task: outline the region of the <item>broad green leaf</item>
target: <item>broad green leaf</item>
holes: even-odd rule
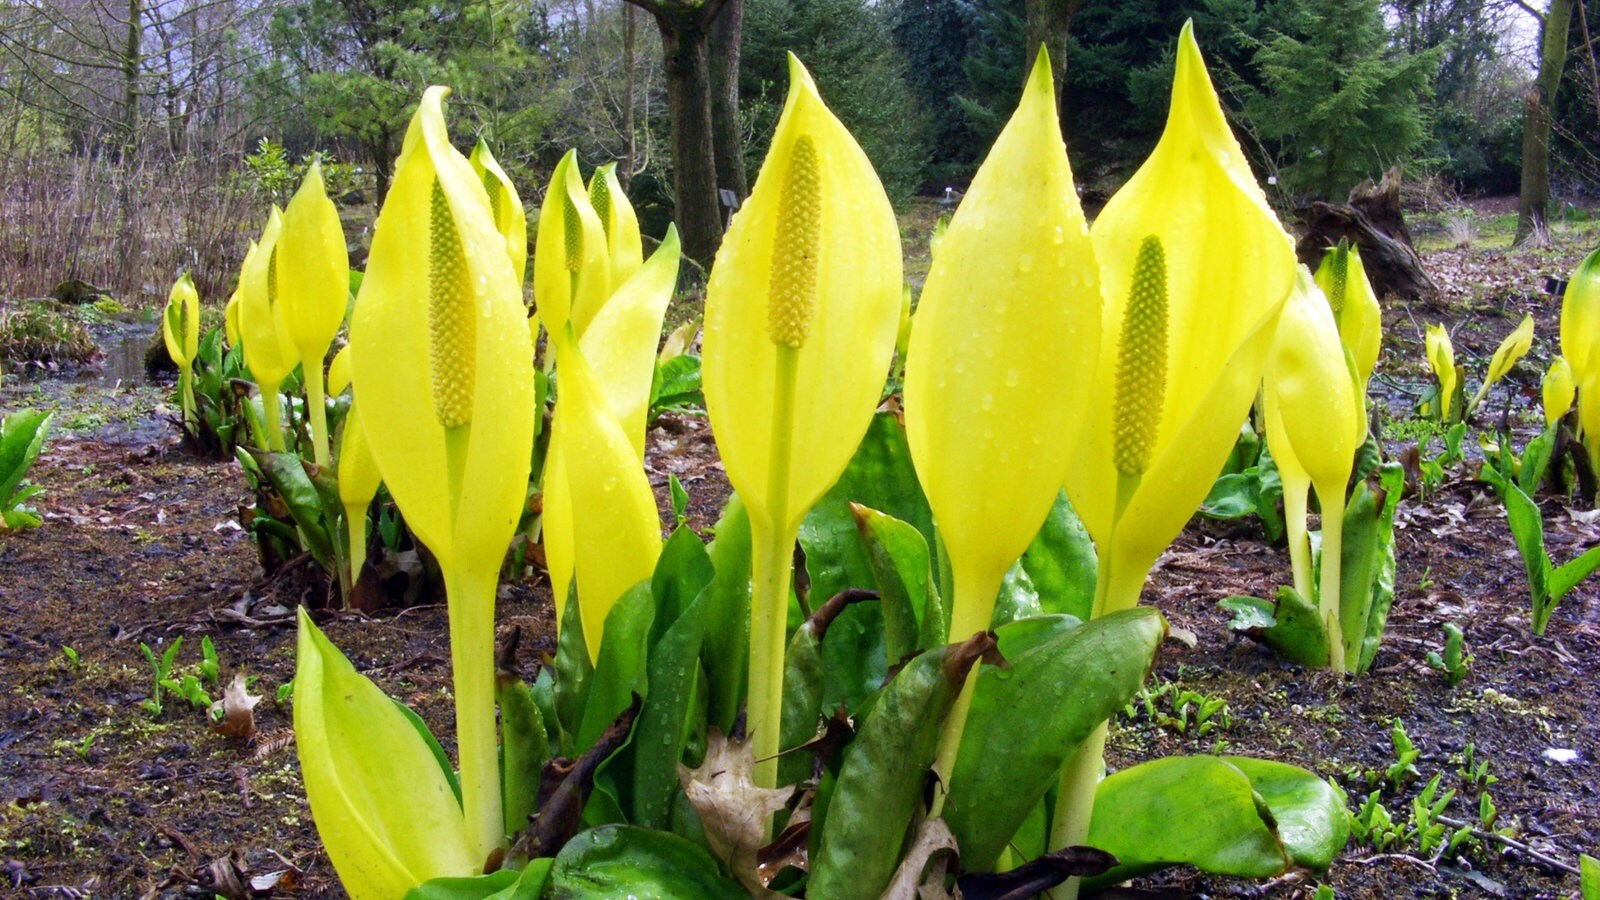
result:
[[[1099,784],[1086,844],[1115,854],[1121,865],[1092,883],[1109,884],[1171,865],[1188,864],[1208,873],[1260,879],[1280,873],[1291,863],[1271,823],[1271,813],[1245,773],[1225,760],[1208,756],[1159,758],[1112,774]]]
[[[1038,533],[1020,560],[1037,593],[1042,611],[1047,614],[1065,613],[1083,619],[1089,618],[1092,608],[1097,568],[1094,545],[1065,492],[1061,491]]]
[[[600,645],[600,654],[595,664],[576,737],[576,750],[581,752],[594,744],[606,727],[630,705],[633,692],[647,696],[647,669],[649,649],[649,634],[655,611],[654,602],[648,582],[641,582],[623,593],[611,610],[604,623],[606,638]]]
[[[580,609],[574,599],[570,598],[564,609],[562,625],[558,632],[554,665],[556,675],[552,690],[557,723],[563,735],[561,755],[576,756],[582,750],[570,743],[579,730],[591,688],[594,668],[589,656],[582,626]]]
[[[622,896],[644,900],[745,900],[747,894],[734,882],[722,876],[711,856],[691,843],[672,834],[624,825],[610,825],[583,831],[563,847],[551,866],[544,896],[549,900],[608,900]]]
[[[1550,586],[1552,597],[1552,606],[1569,591],[1600,566],[1600,545],[1591,548],[1576,558],[1555,568],[1551,573]]]
[[[1582,900],[1600,900],[1600,860],[1584,853],[1580,858],[1580,893]]]
[[[1277,624],[1261,635],[1264,642],[1285,660],[1307,666],[1321,668],[1329,665],[1327,638],[1316,607],[1301,596],[1292,587],[1280,586],[1277,593],[1274,615]]]
[[[868,559],[879,595],[884,625],[886,657],[898,661],[914,651],[924,650],[944,643],[949,624],[933,581],[928,542],[914,526],[890,515],[862,506],[855,506],[855,512],[859,536]]]
[[[978,872],[992,868],[1014,834],[1057,779],[1063,763],[1095,728],[1128,703],[1141,687],[1166,628],[1156,609],[1142,608],[1109,614],[1072,629],[1049,634],[1026,620],[999,629],[1001,634],[1022,626],[1047,639],[1023,648],[1002,636],[1001,647],[1010,668],[985,667],[981,670],[954,770],[944,814],[961,847],[964,868]]]
[[[716,573],[712,562],[703,544],[693,530],[685,527],[677,527],[665,543],[651,580],[651,592],[657,605],[651,630],[650,642],[653,646],[712,581]]]
[[[683,354],[659,363],[654,373],[650,409],[654,414],[665,410],[704,406],[704,400],[701,390],[701,362],[699,357],[691,354]]]
[[[1518,486],[1529,496],[1536,495],[1544,479],[1554,445],[1557,425],[1552,425],[1545,428],[1540,434],[1529,440],[1524,449],[1517,478]],[[1509,450],[1509,437],[1506,443]]]
[[[729,732],[743,702],[748,656],[748,627],[750,611],[751,541],[749,520],[738,497],[734,495],[729,500],[715,527],[715,537],[708,551],[715,571],[714,579],[703,591],[702,615],[705,621],[705,637],[702,661],[709,682],[708,721],[725,732]]]
[[[945,720],[981,647],[973,641],[929,650],[903,667],[883,690],[847,752],[823,820],[817,852],[812,855],[808,895],[840,900],[877,898],[890,881],[896,867],[909,822],[921,798]]]
[[[320,566],[331,569],[336,563],[334,540],[338,513],[325,508],[323,492],[314,483],[306,468],[308,463],[295,454],[252,451],[260,470],[283,501],[298,528],[304,544]],[[337,495],[337,485],[333,483],[333,510],[342,510]]]
[[[1344,846],[1349,836],[1349,819],[1342,791],[1303,768],[1276,761],[1237,756],[1222,756],[1223,760],[1243,772],[1271,811],[1278,835],[1291,860],[1297,865],[1317,871],[1325,870]]]
[[[26,409],[14,412],[0,421],[0,510],[11,508],[21,500],[16,499],[17,489],[24,474],[42,449],[52,415],[49,411]]]
[[[1397,464],[1389,463],[1379,469],[1378,480],[1385,497],[1382,509],[1377,514],[1375,524],[1378,533],[1375,549],[1375,564],[1372,568],[1371,601],[1358,654],[1346,660],[1350,669],[1360,675],[1369,669],[1376,655],[1394,598],[1396,565],[1393,526],[1395,514],[1404,489],[1404,469]],[[1350,583],[1350,561],[1346,556],[1345,583]],[[1346,547],[1351,543],[1347,537]]]
[[[1044,614],[1039,595],[1019,557],[1003,574],[987,626],[992,629],[1020,620],[1039,616]],[[953,635],[962,638],[971,635]]]
[[[1242,632],[1263,631],[1275,627],[1277,623],[1273,601],[1245,595],[1233,595],[1218,601],[1217,606],[1233,614],[1227,626],[1232,630]]]
[[[298,752],[308,800],[322,841],[346,890],[356,899],[391,900],[429,879],[470,874],[482,865],[468,845],[461,808],[433,753],[407,717],[373,682],[356,672],[344,655],[316,628],[301,609],[293,710]]]
[[[1218,478],[1199,510],[1201,514],[1209,518],[1224,520],[1236,519],[1256,512],[1259,501],[1258,488],[1259,480],[1252,474],[1242,472],[1222,475]]]
[[[670,826],[672,800],[679,790],[678,771],[698,707],[702,706],[695,694],[701,673],[699,661],[706,626],[699,601],[690,605],[649,649],[647,678],[650,690],[634,726],[633,755],[633,821],[646,827],[664,830]],[[678,537],[674,535],[662,557],[663,565],[674,556],[672,548]],[[700,544],[687,529],[679,529],[688,534],[696,548]],[[667,613],[664,609],[657,609],[657,620]]]

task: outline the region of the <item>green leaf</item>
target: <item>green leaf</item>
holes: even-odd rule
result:
[[[1086,621],[1091,616],[1098,563],[1092,541],[1063,490],[1058,496],[1040,531],[1021,558],[1021,563],[1038,595],[1040,608],[1044,614],[1065,613]]]
[[[42,449],[47,435],[52,412],[24,409],[13,413],[0,421],[0,513],[25,512],[25,516],[18,515],[18,525],[13,525],[8,515],[7,527],[30,527],[38,525],[40,520],[30,512],[18,511],[17,507],[26,497],[20,495],[18,488],[24,474]]]
[[[558,725],[562,736],[560,755],[576,757],[582,748],[573,745],[572,739],[579,731],[593,680],[593,665],[590,660],[582,628],[581,616],[574,583],[570,586],[558,635],[554,666],[556,675],[552,688],[552,697]]]
[[[678,769],[691,733],[695,713],[699,706],[695,692],[700,678],[699,660],[706,625],[696,600],[649,650],[647,681],[650,689],[634,726],[633,753],[633,821],[646,827],[664,830],[670,826],[673,798],[679,791]]]
[[[1259,501],[1259,479],[1252,473],[1240,472],[1220,476],[1199,508],[1200,513],[1209,518],[1223,520],[1237,519],[1256,512]]]
[[[501,723],[501,740],[505,827],[508,834],[515,834],[528,827],[530,816],[537,812],[537,800],[543,765],[551,756],[548,733],[542,714],[531,689],[523,680],[507,672],[497,672],[496,684]]]
[[[686,513],[689,497],[681,482],[675,474],[668,474],[669,501],[670,509],[674,518],[674,527],[681,527],[686,519]]]
[[[1274,604],[1270,601],[1244,595],[1233,595],[1218,601],[1217,606],[1233,614],[1227,626],[1234,631],[1244,632],[1263,631],[1277,626]]]
[[[991,615],[990,629],[1001,627],[1012,622],[1039,616],[1044,614],[1039,594],[1020,558],[1004,573]]]
[[[338,501],[336,483],[333,488],[331,509],[324,505],[326,498],[306,470],[307,463],[295,454],[251,450],[251,453],[265,478],[284,503],[301,536],[304,547],[323,568],[332,569],[338,562],[333,535],[341,507]]]
[[[1342,792],[1317,776],[1299,767],[1275,761],[1236,756],[1223,756],[1223,760],[1242,771],[1270,809],[1281,841],[1291,860],[1297,865],[1318,871],[1325,870],[1344,846],[1349,836],[1349,820]]]
[[[812,857],[808,896],[838,900],[871,900],[880,896],[894,873],[912,816],[921,798],[945,720],[972,665],[983,650],[982,637],[963,644],[954,644],[924,652],[901,669],[883,690],[847,752],[821,826],[820,844]]]
[[[1404,471],[1400,463],[1387,463],[1378,470],[1378,485],[1366,480],[1357,484],[1346,507],[1341,557],[1340,612],[1346,668],[1358,674],[1370,666],[1379,646],[1394,592],[1394,555],[1393,518],[1403,489]]]
[[[1120,865],[1091,883],[1109,884],[1171,865],[1188,864],[1208,873],[1260,879],[1281,873],[1291,863],[1271,824],[1271,814],[1244,772],[1227,761],[1209,755],[1159,758],[1112,774],[1099,784],[1086,844],[1116,855]]]
[[[1524,449],[1517,478],[1518,485],[1529,496],[1536,495],[1544,479],[1554,445],[1559,423],[1545,428],[1540,434],[1529,440]],[[1509,451],[1510,439],[1508,435],[1501,445],[1505,451]]]
[[[406,893],[403,900],[539,900],[544,891],[549,871],[553,862],[550,858],[532,860],[523,871],[504,870],[485,875],[470,877],[434,879],[417,886]]]
[[[1129,702],[1142,685],[1167,626],[1159,613],[1152,608],[1139,608],[1111,614],[1074,628],[1046,629],[1037,624],[1051,619],[1024,620],[999,629],[1001,650],[1010,668],[982,667],[952,776],[944,814],[962,850],[963,867],[974,872],[992,870],[1007,844],[1058,777],[1064,762],[1094,729]],[[1012,630],[1022,630],[1021,641],[1011,639]],[[1064,626],[1068,617],[1053,617]]]
[[[934,584],[928,543],[920,531],[908,523],[868,507],[856,506],[855,511],[859,537],[873,573],[874,583],[879,594],[884,627],[886,658],[893,660],[905,659],[911,653],[943,644],[948,630],[948,619]]]
[[[748,896],[736,883],[722,876],[710,854],[676,835],[625,825],[608,825],[582,832],[564,846],[551,865],[545,896],[548,900],[607,900],[623,896],[649,900],[744,900]]]
[[[1532,626],[1535,634],[1542,634],[1554,605],[1559,598],[1552,591],[1553,568],[1545,547],[1542,514],[1536,503],[1513,482],[1501,476],[1490,467],[1484,466],[1479,477],[1497,488],[1506,506],[1507,521],[1516,546],[1523,560],[1530,593]]]
[[[579,753],[589,748],[620,713],[631,705],[633,693],[648,697],[647,680],[650,629],[654,618],[655,606],[649,582],[640,582],[621,596],[606,617],[603,640],[590,682],[581,720],[576,735],[576,749]]]
[[[730,498],[715,528],[715,538],[708,551],[716,574],[702,593],[701,614],[706,625],[701,660],[709,684],[708,721],[726,733],[730,731],[743,701],[748,657],[748,626],[750,611],[750,588],[752,567],[750,525],[742,504],[736,495]]]
[[[1550,587],[1552,598],[1552,605],[1590,574],[1600,565],[1600,545],[1591,548],[1576,558],[1555,568],[1551,574]]]
[[[697,355],[682,354],[656,366],[653,379],[649,413],[651,421],[663,411],[671,409],[700,408],[704,406],[702,391],[701,360]]]
[[[650,588],[655,602],[655,612],[650,634],[650,644],[655,644],[711,582],[716,574],[714,566],[703,544],[693,530],[685,527],[677,527],[664,544],[652,576]]]
[[[1600,900],[1600,860],[1585,854],[1580,856],[1580,895],[1583,900]]]

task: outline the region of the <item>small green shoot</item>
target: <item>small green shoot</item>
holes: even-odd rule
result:
[[[1427,858],[1446,844],[1446,827],[1438,818],[1454,797],[1456,792],[1451,789],[1438,796],[1438,790],[1443,774],[1436,774],[1412,801],[1412,814],[1406,836],[1415,843],[1420,855]],[[1459,844],[1461,837],[1452,837],[1450,844]],[[1464,832],[1470,836],[1470,827]]]
[[[205,635],[202,639],[201,649],[203,657],[198,666],[200,678],[207,684],[215,687],[219,686],[220,670],[219,660],[210,637]]]
[[[179,679],[167,679],[162,682],[162,686],[167,690],[183,699],[196,709],[208,709],[212,704],[212,699],[207,691],[203,687],[199,678],[191,673],[186,673]]]
[[[171,682],[170,675],[177,654],[182,643],[182,637],[177,637],[158,658],[154,652],[147,644],[140,642],[140,652],[152,668],[152,683],[151,696],[140,703],[141,707],[153,718],[159,718],[164,712],[163,698],[166,687]]]
[[[1390,786],[1393,791],[1398,792],[1406,782],[1420,774],[1414,764],[1420,756],[1420,751],[1414,746],[1406,733],[1401,721],[1397,717],[1391,724],[1390,734],[1395,756],[1395,762],[1384,769],[1383,778]]]
[[[682,527],[687,517],[686,512],[689,499],[687,492],[677,477],[669,472],[668,481],[670,506],[674,519],[674,527]]]
[[[1465,650],[1464,634],[1460,626],[1454,623],[1446,623],[1442,626],[1445,636],[1445,641],[1442,654],[1438,651],[1429,651],[1425,658],[1429,667],[1441,673],[1450,687],[1456,687],[1466,676],[1468,667],[1472,658]]]
[[[294,679],[292,679],[278,686],[275,692],[275,703],[281,707],[286,704],[292,696],[294,688]]]
[[[1374,791],[1368,795],[1366,799],[1351,820],[1352,837],[1359,841],[1364,841],[1376,851],[1381,853],[1400,843],[1404,837],[1404,828],[1395,821],[1381,802],[1378,792]]]
[[[1529,497],[1517,483],[1498,472],[1491,466],[1483,466],[1479,478],[1494,487],[1505,504],[1508,523],[1516,546],[1524,562],[1530,593],[1530,615],[1532,630],[1537,635],[1543,634],[1554,608],[1569,591],[1600,566],[1600,546],[1592,547],[1577,557],[1559,566],[1553,563],[1546,550],[1542,514],[1536,502]]]
[[[94,732],[90,732],[83,737],[79,742],[72,747],[74,752],[83,762],[88,762],[90,753],[97,736]]]
[[[81,661],[79,653],[73,648],[64,644],[61,648],[61,654],[66,663],[69,668],[76,669],[81,666]]]
[[[1475,760],[1475,745],[1469,742],[1463,749],[1460,766],[1457,772],[1467,790],[1474,793],[1482,792],[1489,786],[1500,780],[1488,772],[1489,766],[1488,760]]]

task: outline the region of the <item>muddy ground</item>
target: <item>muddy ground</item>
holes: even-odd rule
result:
[[[237,466],[183,455],[159,387],[10,378],[0,390],[0,410],[42,404],[59,409],[57,433],[33,474],[44,528],[0,537],[0,893],[37,897],[179,897],[262,889],[260,896],[340,897],[302,796],[287,707],[274,697],[293,672],[292,612],[260,574],[255,548],[238,524],[248,493]],[[1194,522],[1157,567],[1144,596],[1194,642],[1168,641],[1150,685],[1159,722],[1141,712],[1119,721],[1107,759],[1113,767],[1172,753],[1225,751],[1295,761],[1339,782],[1356,808],[1371,790],[1371,775],[1394,762],[1389,729],[1397,718],[1418,750],[1417,775],[1379,793],[1386,809],[1404,823],[1417,790],[1435,774],[1458,793],[1445,818],[1476,822],[1483,779],[1466,776],[1466,754],[1486,767],[1502,837],[1481,839],[1453,859],[1420,853],[1412,840],[1382,851],[1352,840],[1323,880],[1344,897],[1569,897],[1577,894],[1576,856],[1600,848],[1600,623],[1599,578],[1581,585],[1559,606],[1543,639],[1529,633],[1524,572],[1497,502],[1461,468],[1427,499],[1407,498],[1399,512],[1397,596],[1384,644],[1370,675],[1349,680],[1284,664],[1230,630],[1215,601],[1234,593],[1265,596],[1290,578],[1286,553],[1263,543],[1250,524]],[[1538,375],[1553,349],[1557,301],[1542,292],[1543,275],[1567,272],[1594,239],[1586,232],[1556,235],[1549,250],[1438,249],[1427,260],[1447,288],[1436,303],[1390,305],[1380,392],[1397,413],[1418,388],[1422,323],[1449,321],[1473,388],[1490,353],[1526,309],[1539,321],[1534,352],[1485,408],[1527,435],[1536,414]],[[425,605],[374,615],[324,613],[323,624],[360,670],[418,710],[441,737],[452,733],[444,607]],[[141,707],[152,689],[140,642],[159,651],[181,636],[179,671],[194,672],[205,635],[215,643],[224,684],[238,671],[252,678],[258,734],[247,742],[211,732],[203,712],[170,695],[160,718]],[[727,491],[703,417],[671,416],[650,434],[650,478],[664,491],[669,471],[687,484],[692,526],[707,532]],[[1307,897],[1319,879],[1295,874],[1265,885],[1210,879],[1176,869],[1138,885],[1164,896]],[[538,575],[501,593],[500,629],[525,628],[525,663],[551,648],[549,590]],[[1600,522],[1551,499],[1544,504],[1552,552],[1561,562],[1600,540]],[[1466,679],[1453,688],[1423,661],[1448,620],[1463,624],[1472,656]],[[1180,723],[1171,700],[1179,689],[1227,702],[1208,728]],[[1383,432],[1396,451],[1415,430],[1395,424]]]

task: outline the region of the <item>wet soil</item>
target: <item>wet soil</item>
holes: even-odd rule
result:
[[[251,896],[341,897],[303,800],[287,706],[274,698],[293,673],[292,611],[261,577],[255,549],[238,524],[248,493],[236,466],[182,455],[161,387],[6,380],[0,410],[41,403],[59,409],[56,435],[34,472],[44,528],[0,537],[0,894],[39,897]],[[1263,543],[1250,524],[1193,523],[1159,564],[1145,592],[1185,640],[1169,640],[1150,683],[1226,701],[1226,713],[1207,728],[1124,716],[1115,729],[1107,760],[1113,767],[1172,753],[1226,751],[1298,762],[1338,782],[1356,809],[1393,758],[1390,725],[1398,719],[1419,751],[1416,775],[1375,789],[1397,822],[1409,819],[1412,797],[1435,774],[1458,793],[1443,815],[1476,822],[1481,781],[1462,776],[1467,752],[1497,780],[1487,786],[1507,840],[1487,839],[1452,858],[1420,853],[1412,840],[1382,851],[1352,840],[1324,879],[1343,897],[1571,897],[1578,880],[1562,869],[1600,846],[1600,605],[1595,578],[1567,595],[1542,639],[1529,633],[1524,573],[1497,502],[1461,470],[1427,499],[1408,498],[1400,509],[1397,598],[1373,672],[1354,680],[1289,666],[1230,630],[1215,601],[1234,593],[1265,596],[1290,577],[1285,553]],[[1557,299],[1541,293],[1543,275],[1567,272],[1588,247],[1558,238],[1555,249],[1528,254],[1439,251],[1427,259],[1459,292],[1432,304],[1390,304],[1382,372],[1397,414],[1421,380],[1421,324],[1451,323],[1473,387],[1494,347],[1527,309],[1538,320],[1537,364],[1523,363],[1485,407],[1524,435],[1535,426],[1538,374],[1553,348]],[[426,604],[380,614],[320,613],[321,623],[359,669],[419,711],[439,736],[452,734],[444,607]],[[252,741],[224,737],[209,729],[204,712],[169,694],[159,717],[140,706],[152,693],[141,642],[159,652],[181,636],[177,670],[194,673],[206,635],[215,643],[223,683],[242,671],[261,700]],[[728,492],[704,418],[671,414],[650,435],[648,465],[663,502],[669,472],[686,483],[691,527],[708,532]],[[1139,884],[1169,896],[1308,897],[1319,879],[1295,874],[1265,885],[1206,878],[1177,869]],[[501,591],[499,629],[524,628],[526,661],[552,648],[548,587],[537,575]],[[1559,562],[1600,541],[1600,527],[1587,512],[1547,499],[1548,541]],[[1465,680],[1453,688],[1423,661],[1448,620],[1463,625],[1472,657]]]

